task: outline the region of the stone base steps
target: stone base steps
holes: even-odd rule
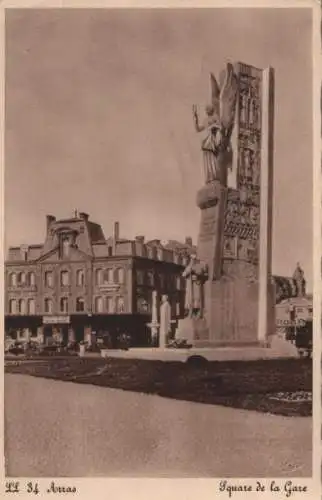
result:
[[[209,361],[224,361],[243,360],[247,361],[265,359],[292,358],[299,357],[297,350],[283,350],[272,347],[230,347],[204,347],[202,348],[194,347],[190,349],[154,348],[132,348],[127,351],[117,350],[110,350],[106,349],[101,351],[101,356],[105,358],[115,358],[140,359],[162,361],[174,361],[185,362],[193,356],[203,357]]]

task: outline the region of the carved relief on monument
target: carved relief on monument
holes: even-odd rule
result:
[[[237,241],[235,258],[254,265],[258,263],[258,244],[260,224],[260,185],[261,145],[261,71],[239,63],[237,72],[239,77],[239,85],[238,106],[236,123],[237,129],[237,150],[238,178],[237,189],[228,192],[225,216],[224,235],[224,249],[223,258],[231,258],[225,249],[226,241],[234,237]]]
[[[227,259],[233,259],[237,258],[237,238],[235,237],[225,237],[224,240],[223,256]]]

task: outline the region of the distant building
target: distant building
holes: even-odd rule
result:
[[[274,280],[276,288],[276,307],[275,309],[277,326],[281,328],[292,325],[295,326],[305,323],[309,323],[313,321],[313,295],[306,293],[306,282],[303,271],[298,264],[292,277],[288,277],[274,276]]]
[[[191,254],[197,252],[197,246],[193,245],[192,238],[190,237],[186,237],[185,242],[183,243],[176,240],[169,240],[165,247],[166,248],[175,252],[184,257],[190,257]]]
[[[25,245],[10,248],[5,266],[5,328],[7,334],[24,340],[33,338],[45,342],[53,338],[65,341],[70,340],[85,340],[90,341],[98,335],[108,331],[112,336],[124,332],[131,334],[134,345],[146,345],[150,332],[146,325],[151,320],[152,290],[157,290],[158,294],[168,294],[173,318],[182,318],[184,305],[184,282],[181,273],[188,261],[189,249],[192,244],[189,238],[183,246],[185,250],[178,250],[174,244],[164,245],[158,240],[146,242],[144,236],[139,236],[132,240],[120,238],[119,223],[115,223],[113,236],[106,239],[101,226],[89,220],[88,214],[75,212],[75,217],[59,220],[49,214],[46,219],[46,235],[44,243],[39,245]]]
[[[305,323],[313,321],[313,297],[310,293],[304,297],[293,297],[285,299],[276,305],[276,318],[278,326],[282,327],[292,323],[300,325],[302,321]]]

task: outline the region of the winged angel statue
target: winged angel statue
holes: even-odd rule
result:
[[[199,118],[196,105],[193,106],[193,115],[196,132],[206,131],[207,135],[202,141],[202,147],[204,162],[205,182],[208,183],[218,179],[223,185],[227,185],[227,169],[229,164],[231,164],[232,152],[230,140],[234,124],[238,85],[237,78],[233,68],[232,64],[228,63],[223,75],[223,81],[220,87],[213,74],[210,75],[211,85],[211,104],[205,107],[206,116],[202,124],[199,123]]]

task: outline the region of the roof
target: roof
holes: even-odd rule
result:
[[[90,239],[92,244],[93,244],[99,241],[104,241],[105,239],[104,234],[102,228],[99,224],[89,221],[87,223]]]
[[[286,298],[288,299],[284,299],[277,305],[280,306],[291,305],[299,307],[310,307],[312,306],[313,298],[312,294],[309,294],[305,296]]]

